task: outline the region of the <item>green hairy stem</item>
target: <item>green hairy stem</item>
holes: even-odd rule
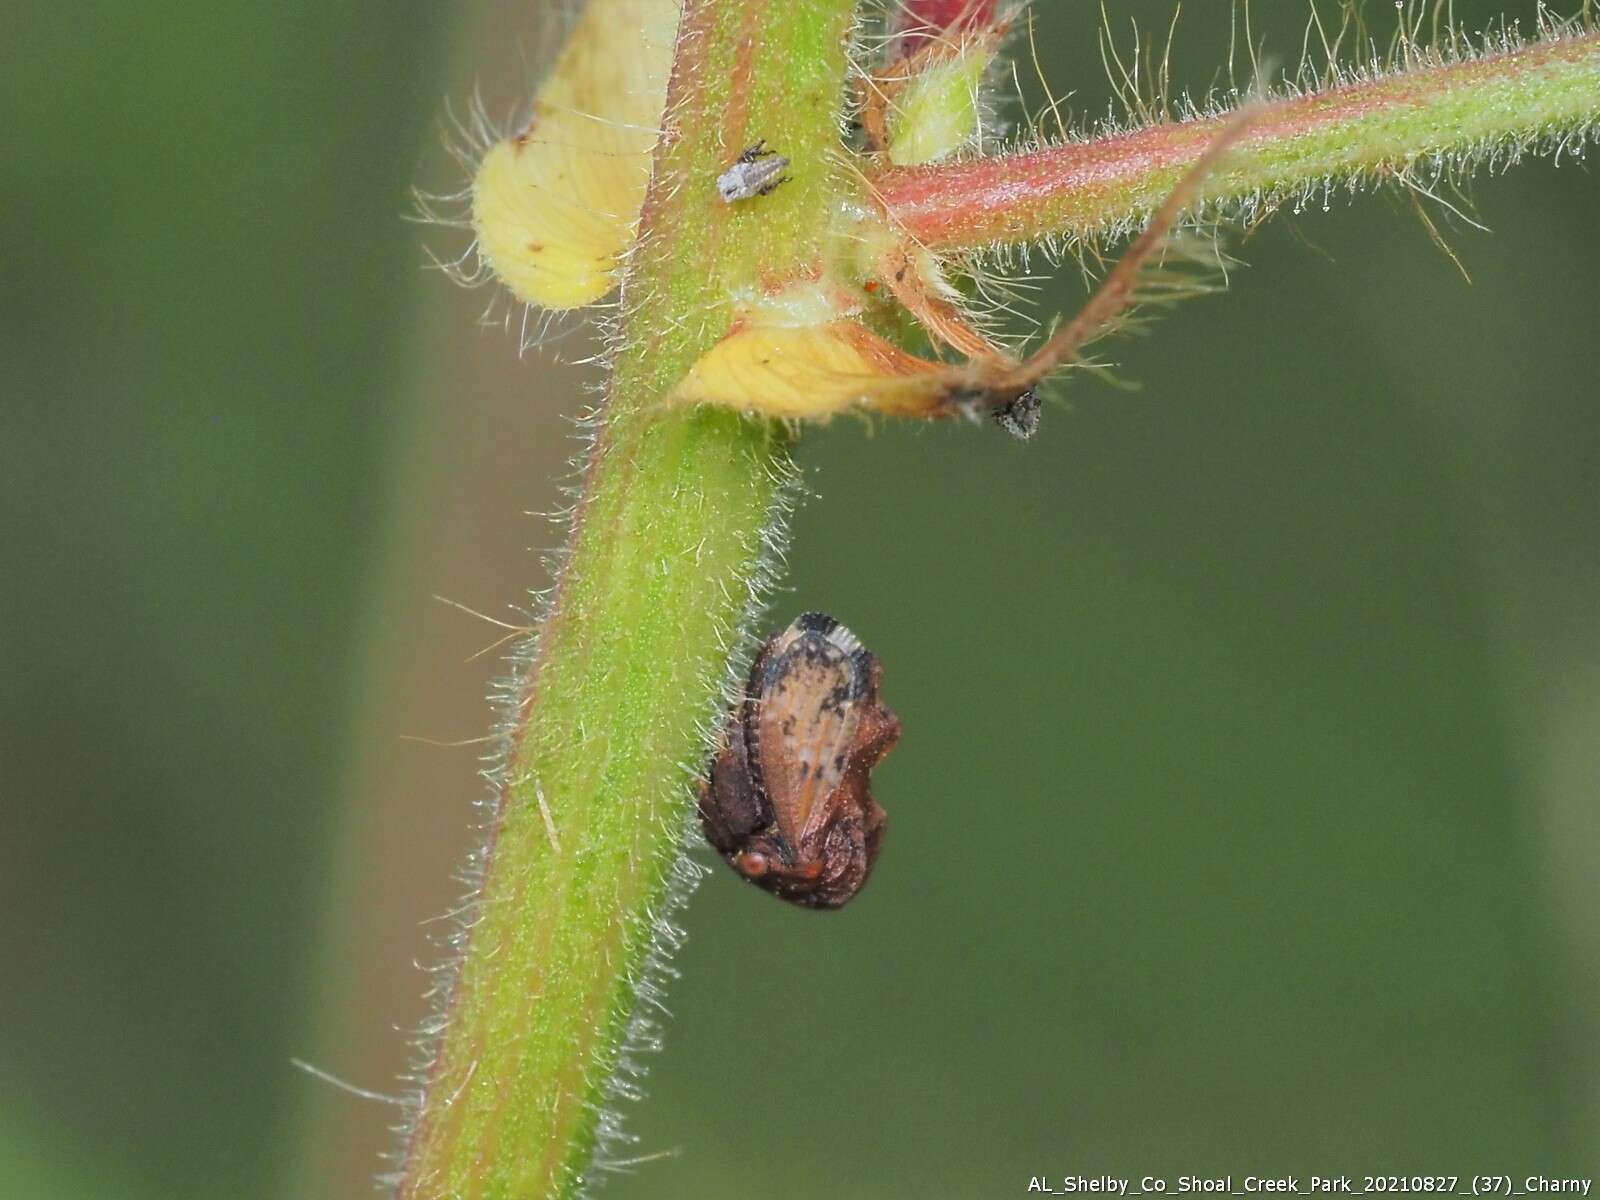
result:
[[[406,1198],[526,1198],[576,1194],[603,1132],[609,1085],[623,1052],[635,1006],[682,839],[692,776],[704,762],[705,738],[777,533],[789,468],[785,438],[771,426],[729,413],[666,408],[663,395],[727,325],[728,294],[820,245],[825,196],[838,187],[826,169],[807,170],[773,194],[756,221],[717,198],[714,182],[738,149],[764,135],[798,162],[826,165],[835,147],[854,0],[689,1],[685,6],[668,97],[667,123],[644,212],[640,248],[627,276],[609,391],[594,437],[559,589],[539,632],[470,926],[398,1191]]]
[[[1414,165],[1471,168],[1484,156],[1519,150],[1531,142],[1571,138],[1578,145],[1600,117],[1600,34],[1589,33],[1452,63],[1425,65],[1265,105],[1252,122],[1250,134],[1201,189],[1196,203],[1266,206],[1345,179],[1393,177]],[[892,219],[930,249],[957,250],[1053,238],[1092,239],[1125,233],[1156,208],[1226,125],[1227,114],[1158,124],[1124,134],[951,164],[890,170],[874,179],[874,188]]]

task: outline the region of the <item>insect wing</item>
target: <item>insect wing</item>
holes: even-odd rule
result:
[[[751,742],[779,829],[794,846],[806,841],[827,823],[861,723],[869,676],[865,652],[850,632],[827,617],[805,615],[771,643],[757,666],[757,687]]]

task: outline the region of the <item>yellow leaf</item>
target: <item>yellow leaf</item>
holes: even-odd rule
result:
[[[799,326],[740,324],[695,363],[669,396],[672,402],[708,404],[785,419],[818,419],[849,411],[864,410],[901,415],[929,415],[949,388],[949,369],[905,352],[852,319],[837,319],[825,323]]]
[[[590,0],[552,72],[537,93],[528,125],[518,134],[489,149],[473,181],[472,215],[481,255],[502,281],[523,301],[550,309],[574,308],[596,301],[612,289],[620,261],[633,239],[650,174],[652,153],[660,128],[679,9],[678,0]]]

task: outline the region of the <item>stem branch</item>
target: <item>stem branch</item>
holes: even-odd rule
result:
[[[1471,165],[1478,155],[1520,147],[1534,139],[1568,136],[1578,140],[1600,120],[1600,34],[1589,33],[1453,63],[1408,68],[1381,77],[1263,106],[1248,136],[1201,190],[1195,203],[1270,203],[1333,181],[1390,174],[1431,159]],[[1157,208],[1230,119],[1225,115],[1163,123],[1130,133],[990,158],[883,171],[872,184],[892,220],[931,250],[958,250],[1059,237],[1089,239],[1124,233]]]

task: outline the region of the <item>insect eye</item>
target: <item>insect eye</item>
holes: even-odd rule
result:
[[[767,874],[769,867],[769,861],[766,855],[760,852],[746,851],[738,855],[737,866],[742,873],[751,878],[758,878]]]

